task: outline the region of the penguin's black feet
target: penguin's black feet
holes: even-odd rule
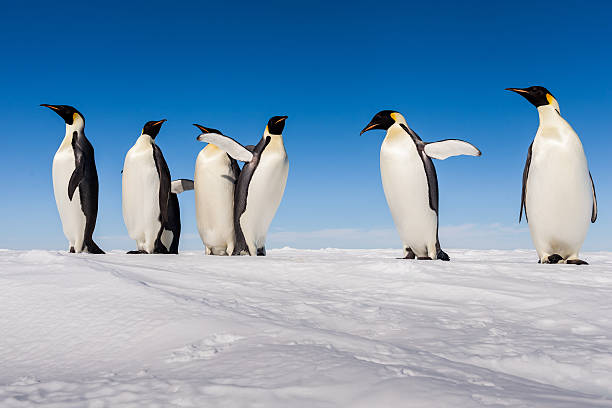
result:
[[[432,258],[428,256],[426,257],[417,257],[417,260],[432,260]]]
[[[543,263],[548,264],[556,264],[563,260],[563,258],[558,254],[552,254],[546,258]]]
[[[71,246],[69,250],[69,253],[74,253],[76,252],[73,246]]]
[[[588,265],[588,263],[587,262],[580,259],[569,259],[565,262],[568,264],[579,265]]]
[[[450,261],[450,259],[449,255],[440,249],[437,253],[437,259],[444,261]]]
[[[401,258],[396,258],[399,259],[415,259],[416,257],[414,253],[411,248],[408,247],[404,249],[405,253],[405,257]]]
[[[127,254],[147,254],[147,252],[143,250],[135,250],[127,252]]]
[[[266,252],[265,247],[261,247],[263,248],[257,248],[257,256],[266,256]]]

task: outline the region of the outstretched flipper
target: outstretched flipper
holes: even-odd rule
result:
[[[448,139],[440,141],[428,143],[424,143],[424,151],[429,157],[442,160],[452,156],[462,155],[479,156],[481,155],[481,151],[468,142],[456,139]]]
[[[193,180],[185,179],[178,179],[171,182],[171,193],[178,194],[179,194],[185,191],[189,191],[194,189],[194,184]]]
[[[203,142],[214,144],[235,159],[245,162],[250,162],[253,158],[253,153],[238,142],[230,137],[224,135],[218,130],[210,128],[206,128],[200,125],[194,124],[197,127],[202,131],[202,134],[198,136],[197,140]]]

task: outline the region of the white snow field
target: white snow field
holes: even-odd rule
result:
[[[535,251],[449,251],[452,262],[397,260],[402,250],[310,250],[278,249],[265,258],[204,256],[202,252],[186,252],[179,255],[128,255],[118,252],[100,256],[49,251],[0,251],[0,407],[16,407],[488,407],[612,407],[612,252],[582,254],[591,266],[537,265]]]

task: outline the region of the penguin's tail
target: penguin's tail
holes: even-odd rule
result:
[[[437,253],[437,259],[444,261],[450,261],[450,259],[449,255],[445,252],[443,250],[439,249]]]
[[[105,252],[92,240],[94,239],[91,239],[87,241],[85,245],[88,253],[95,254],[105,254]]]

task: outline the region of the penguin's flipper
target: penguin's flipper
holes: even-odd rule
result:
[[[168,218],[168,204],[171,186],[170,173],[168,166],[159,147],[154,142],[152,145],[155,164],[160,178],[159,194],[160,220],[162,225],[166,225]]]
[[[68,188],[68,196],[70,201],[71,201],[78,186],[83,179],[83,166],[77,164],[77,166],[73,172],[69,181]]]
[[[462,155],[479,156],[481,155],[481,151],[468,142],[456,139],[449,139],[430,143],[424,143],[424,151],[429,157],[442,160],[452,156]]]
[[[528,222],[528,218],[526,206],[526,189],[529,171],[532,154],[532,150],[533,142],[532,142],[529,147],[526,161],[523,174],[521,204],[519,216],[519,223],[521,222],[523,211],[524,210],[527,222]]]
[[[251,162],[253,155],[249,150],[233,139],[220,133],[202,133],[197,139],[200,141],[214,144],[235,159],[245,162]]]
[[[80,148],[78,144],[74,143],[73,147],[75,155],[75,168],[70,178],[68,186],[68,196],[70,201],[71,201],[78,186],[84,178],[84,166],[83,153]]]
[[[171,182],[171,189],[170,191],[175,194],[179,194],[185,191],[193,190],[194,188],[194,184],[193,180],[185,179],[178,179]]]
[[[590,171],[589,174],[591,182],[593,198],[593,206],[592,211],[591,222],[593,223],[596,221],[597,217],[597,202],[595,189],[593,180]]]

